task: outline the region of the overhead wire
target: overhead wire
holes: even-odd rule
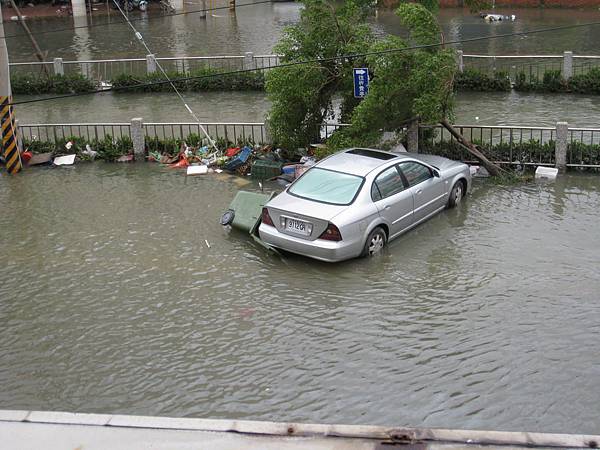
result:
[[[190,107],[183,96],[179,91],[162,66],[159,62],[155,60],[157,66],[166,79],[165,81],[169,83],[176,94],[180,99],[189,113],[194,118],[211,145],[217,153],[219,150],[214,141],[210,136],[202,124],[197,116]],[[137,39],[144,47],[149,54],[152,54],[152,52],[146,43],[141,33],[136,29],[122,9],[117,0],[113,0],[113,1],[133,31]]]
[[[229,5],[220,7],[209,8],[162,15],[150,16],[130,19],[130,22],[147,21],[185,15],[230,9]],[[111,22],[96,23],[71,27],[47,30],[32,32],[33,36],[54,33],[65,31],[72,31],[80,29],[87,29],[115,25],[127,24],[127,21],[120,21],[115,23]],[[253,6],[268,3],[272,3],[272,0],[262,0],[256,2],[240,4],[236,5],[236,9],[242,7]],[[3,39],[24,36],[26,36],[26,33],[18,33],[10,35],[5,35]]]
[[[454,45],[472,42],[543,33],[567,29],[577,28],[600,25],[600,22],[590,22],[588,23],[546,28],[533,30],[500,34],[492,36],[482,36],[458,40],[448,41],[431,44],[419,45],[360,53],[341,55],[325,58],[316,58],[307,60],[295,61],[280,64],[271,68],[253,68],[199,75],[181,77],[173,79],[169,79],[165,72],[161,69],[167,79],[118,87],[113,87],[85,92],[66,94],[36,99],[26,100],[11,103],[11,105],[27,104],[48,101],[65,98],[99,94],[116,91],[121,91],[152,86],[166,84],[171,84],[175,88],[174,83],[201,79],[219,77],[243,73],[295,66],[300,65],[348,59],[355,59],[368,56],[434,48],[449,45]],[[182,99],[184,98],[179,94]]]

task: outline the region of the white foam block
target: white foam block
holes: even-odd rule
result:
[[[73,155],[69,155],[58,157],[56,157],[53,162],[54,165],[70,165],[74,164],[75,159],[76,155],[72,154]]]
[[[549,167],[538,166],[535,172],[535,178],[543,178],[554,179],[557,177],[558,173],[558,169]]]
[[[208,166],[204,165],[199,165],[197,166],[188,166],[187,169],[187,175],[192,175],[207,174],[208,172]]]

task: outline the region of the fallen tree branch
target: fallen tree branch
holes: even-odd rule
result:
[[[490,161],[482,151],[474,144],[468,140],[461,134],[445,119],[440,122],[443,127],[447,129],[456,140],[461,145],[482,164],[491,176],[498,176],[506,171],[504,169]]]

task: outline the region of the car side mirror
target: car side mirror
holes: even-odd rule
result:
[[[434,177],[440,178],[440,174],[438,170],[434,169],[433,168],[433,173]]]

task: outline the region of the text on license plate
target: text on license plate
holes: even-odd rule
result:
[[[286,230],[298,234],[305,235],[309,236],[312,230],[312,225],[306,222],[299,220],[288,218],[286,220]]]

